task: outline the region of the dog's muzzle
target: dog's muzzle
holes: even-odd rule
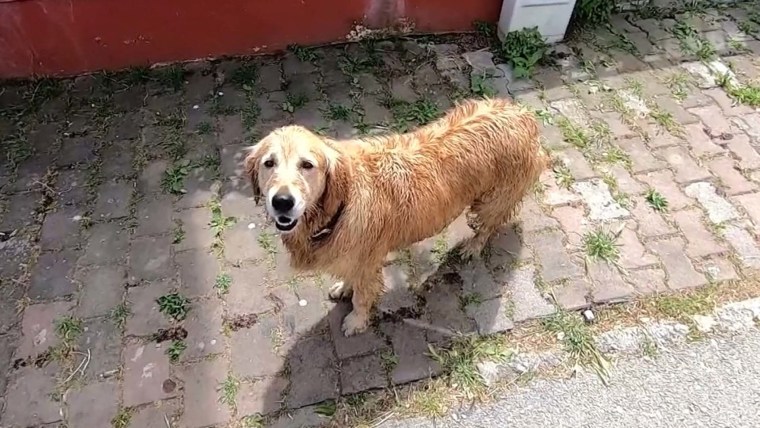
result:
[[[275,219],[275,225],[278,230],[284,232],[288,232],[294,229],[298,223],[298,219],[292,219],[286,216],[277,216]]]

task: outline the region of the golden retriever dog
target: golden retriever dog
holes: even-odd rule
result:
[[[538,125],[532,112],[506,100],[467,100],[453,108],[444,117],[412,132],[399,135],[386,135],[351,141],[336,141],[318,135],[300,126],[287,126],[274,130],[253,147],[245,160],[246,170],[252,181],[256,203],[264,198],[268,215],[272,218],[290,255],[293,269],[327,272],[340,280],[330,290],[330,298],[352,297],[353,309],[343,320],[342,329],[347,337],[368,328],[372,309],[384,289],[382,270],[387,254],[440,233],[468,207],[477,225],[475,235],[463,245],[462,256],[477,256],[498,227],[511,220],[525,195],[548,164],[548,156],[540,149]]]

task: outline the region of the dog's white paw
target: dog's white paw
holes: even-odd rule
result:
[[[342,329],[346,338],[362,332],[366,330],[370,320],[366,317],[359,316],[355,311],[351,311],[344,319],[342,325]]]
[[[348,298],[352,295],[352,286],[348,285],[343,281],[339,281],[331,286],[328,294],[330,298],[336,300]]]

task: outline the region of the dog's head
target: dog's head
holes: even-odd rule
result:
[[[345,160],[334,146],[318,135],[300,126],[286,126],[273,131],[252,148],[245,161],[245,166],[252,183],[255,200],[258,204],[263,196],[267,212],[275,221],[277,229],[284,233],[292,232],[306,213],[319,209],[332,214],[344,199],[347,182],[345,175]]]

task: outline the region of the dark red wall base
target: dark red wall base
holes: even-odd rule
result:
[[[290,44],[315,45],[343,41],[357,24],[378,28],[390,27],[401,21],[412,23],[415,33],[438,33],[470,30],[475,20],[496,22],[500,11],[502,0],[215,0],[0,0],[0,78],[73,75],[100,70],[114,70],[160,63],[226,56],[277,52]]]

